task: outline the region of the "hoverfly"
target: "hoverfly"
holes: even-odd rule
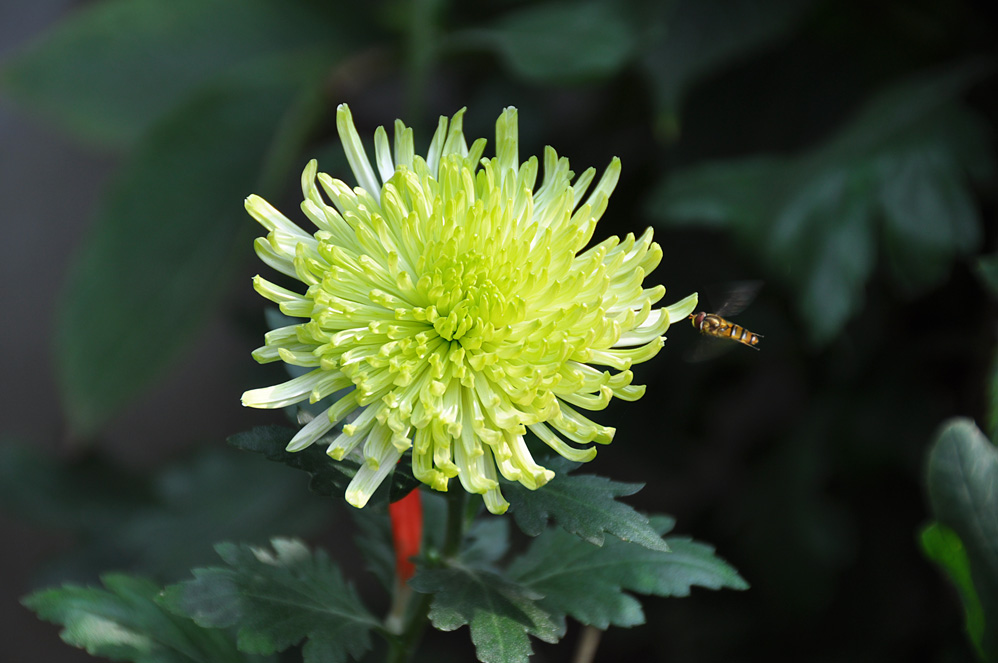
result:
[[[714,314],[703,311],[688,315],[694,327],[702,334],[713,339],[732,340],[757,350],[759,341],[763,336],[755,333],[722,317],[736,315],[746,308],[756,295],[761,285],[760,281],[739,282],[730,288],[724,301]],[[694,359],[702,359],[714,352],[702,352],[699,348]]]

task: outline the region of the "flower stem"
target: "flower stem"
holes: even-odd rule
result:
[[[467,502],[468,495],[463,488],[449,492],[447,502],[448,508],[444,543],[441,552],[444,559],[454,557],[460,550],[460,546],[463,541],[466,522]]]
[[[413,593],[412,601],[408,608],[404,625],[398,636],[392,641],[385,663],[405,663],[411,659],[426,627],[432,594]],[[447,516],[444,542],[439,553],[431,564],[438,566],[459,553],[466,525],[466,515],[467,493],[462,489],[447,492]]]
[[[439,11],[443,3],[439,0],[410,0],[409,5],[408,38],[406,44],[406,61],[408,66],[406,92],[406,105],[410,116],[421,119],[425,108],[425,92],[433,64],[437,57],[437,24]]]
[[[592,663],[599,645],[603,631],[591,625],[586,625],[582,632],[571,663]]]

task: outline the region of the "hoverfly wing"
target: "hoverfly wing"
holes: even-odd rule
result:
[[[719,307],[713,312],[715,316],[724,317],[736,315],[745,309],[756,297],[761,287],[763,282],[759,280],[745,280],[727,283],[720,287],[716,286],[708,288],[708,293],[715,292],[720,293],[720,298],[708,297],[708,301],[720,302]],[[738,344],[734,338],[718,337],[702,332],[698,340],[691,349],[687,351],[685,358],[691,362],[698,362],[712,359],[730,350]]]
[[[735,316],[744,310],[756,297],[762,285],[762,280],[747,280],[734,282],[726,285],[723,290],[723,296],[719,299],[720,305],[713,313],[723,317]]]

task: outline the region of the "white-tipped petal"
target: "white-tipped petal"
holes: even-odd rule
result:
[[[402,454],[390,441],[390,435],[383,429],[376,429],[371,435],[365,447],[365,459],[346,489],[346,501],[353,506],[361,508],[367,504],[371,497],[384,480],[394,469]]]
[[[256,195],[252,194],[245,199],[245,207],[251,216],[269,231],[280,230],[296,237],[311,240],[311,236],[278,211],[264,199]]]
[[[292,452],[299,451],[311,445],[341,422],[346,416],[358,407],[354,393],[352,392],[342,398],[299,430],[286,447],[287,451]]]
[[[364,189],[377,201],[380,197],[380,188],[365,149],[355,126],[349,108],[346,104],[340,104],[337,109],[336,123],[338,132],[351,169],[357,179],[359,186]]]
[[[698,294],[694,293],[667,307],[670,323],[686,319],[696,308],[698,304]]]
[[[384,127],[378,127],[375,133],[375,158],[380,178],[383,183],[388,181],[395,172],[395,165],[392,160],[391,149],[386,132]]]
[[[325,377],[321,369],[316,369],[306,374],[278,385],[246,391],[242,397],[242,405],[250,407],[269,409],[284,407],[307,399],[309,394],[320,381]]]

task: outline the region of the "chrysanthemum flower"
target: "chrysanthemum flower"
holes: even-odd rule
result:
[[[280,408],[308,399],[314,403],[340,391],[338,399],[297,433],[286,448],[296,452],[322,439],[334,461],[353,455],[362,463],[346,492],[347,502],[361,508],[409,448],[414,477],[440,491],[456,476],[466,491],[482,495],[490,512],[503,513],[508,505],[501,493],[497,474],[535,490],[555,475],[534,461],[524,439],[528,429],[547,446],[572,461],[589,461],[615,434],[578,411],[604,409],[613,397],[636,401],[645,389],[632,383],[631,366],[656,356],[669,323],[685,319],[697,304],[695,294],[667,308],[651,308],[665,293],[664,286],[642,287],[643,280],[663,256],[649,229],[640,237],[612,237],[585,250],[619,177],[620,163],[616,157],[587,198],[596,171],[590,168],[574,180],[568,161],[546,147],[543,182],[537,188],[538,158],[518,161],[517,110],[507,107],[496,123],[496,157],[482,160],[486,140],[478,139],[468,148],[462,130],[462,111],[440,121],[425,159],[415,154],[412,130],[396,121],[393,151],[383,127],[375,131],[375,164],[372,168],[346,104],[337,111],[337,128],[359,188],[317,172],[316,161],[309,162],[302,176],[303,212],[319,230],[310,235],[256,195],[246,199],[247,211],[270,232],[254,245],[264,263],[308,286],[302,295],[255,276],[254,288],[286,314],[306,321],[270,331],[254,356],[258,362],[281,361],[313,370],[277,386],[246,391],[242,403],[255,408]]]

